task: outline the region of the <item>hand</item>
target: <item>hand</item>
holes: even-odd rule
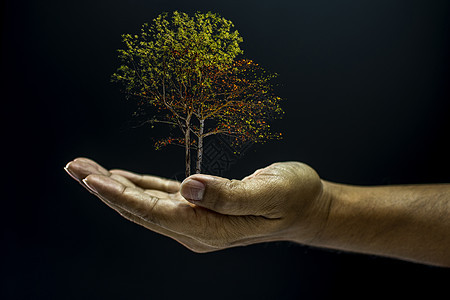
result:
[[[77,158],[65,167],[66,171],[83,186],[124,217],[153,231],[171,237],[195,252],[209,252],[230,247],[270,241],[288,240],[302,243],[311,244],[323,228],[327,218],[329,206],[327,197],[323,197],[322,182],[314,170],[303,164],[295,162],[276,163],[259,170],[241,180],[230,180],[209,175],[197,174],[185,179],[183,183],[158,177],[138,174],[122,170],[107,170],[92,160],[85,158]]]

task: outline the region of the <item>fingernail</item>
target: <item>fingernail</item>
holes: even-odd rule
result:
[[[66,167],[68,166],[64,167],[64,170],[70,175],[72,175],[68,168]]]
[[[83,179],[82,181],[84,184],[88,189],[90,191],[93,193],[98,193],[97,191],[93,186],[89,185],[86,179]]]
[[[64,169],[68,174],[69,175],[73,178],[78,180],[75,175],[76,174],[74,174],[69,170],[69,166],[70,162],[64,167]]]
[[[183,197],[190,200],[198,201],[202,200],[204,195],[205,189],[205,184],[199,181],[192,179],[186,179],[182,184],[180,192]]]

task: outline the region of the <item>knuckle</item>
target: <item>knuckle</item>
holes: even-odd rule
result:
[[[213,204],[213,209],[217,211],[225,211],[239,209],[243,202],[238,200],[246,197],[246,191],[242,188],[242,184],[240,180],[236,180],[232,179],[233,180],[228,180],[223,183],[219,188],[219,190]]]
[[[160,198],[148,195],[144,195],[135,188],[129,187],[125,187],[122,191],[122,195],[124,199],[127,199],[126,204],[126,209],[136,216],[143,220],[154,224],[160,226],[161,221],[156,214],[156,209],[159,204]]]
[[[242,186],[240,180],[239,180],[232,179],[227,181],[227,186],[229,190],[233,195],[240,191]]]

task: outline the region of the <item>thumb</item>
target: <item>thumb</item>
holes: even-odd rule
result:
[[[196,174],[187,178],[182,182],[180,191],[181,195],[189,201],[194,204],[217,212],[222,214],[233,215],[263,215],[265,212],[263,207],[263,203],[267,203],[267,197],[271,196],[264,191],[268,191],[267,185],[261,184],[261,180],[231,180],[219,177],[201,174]]]

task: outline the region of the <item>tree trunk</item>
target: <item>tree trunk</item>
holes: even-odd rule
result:
[[[204,125],[204,121],[206,120],[200,120],[200,124],[198,140],[197,159],[196,171],[197,175],[199,173],[201,173],[201,167],[203,155],[203,139]]]
[[[185,172],[186,178],[190,176],[191,174],[191,166],[190,147],[190,118],[187,118],[186,122],[185,139],[185,149],[186,167]]]

